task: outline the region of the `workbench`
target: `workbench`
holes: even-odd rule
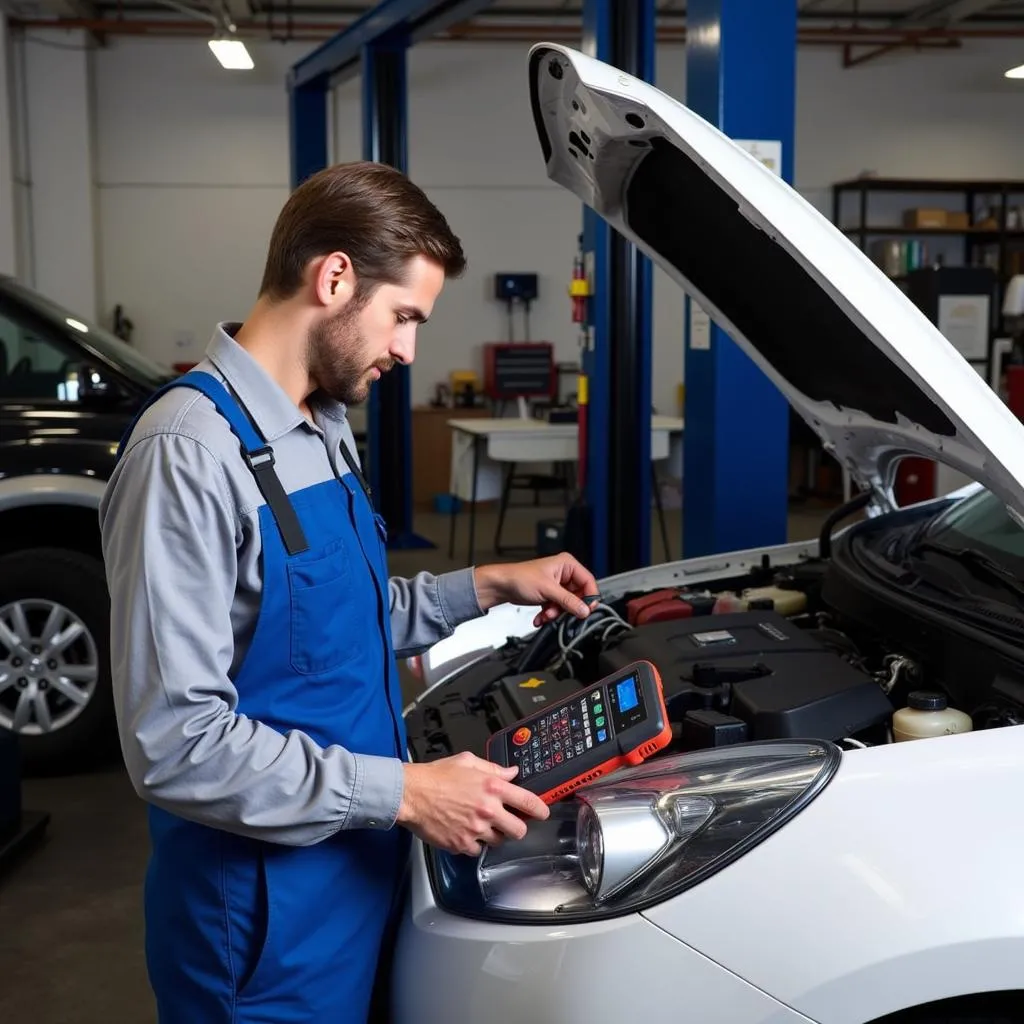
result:
[[[449,557],[453,557],[458,506],[464,501],[469,507],[468,564],[472,565],[475,546],[475,513],[478,502],[507,499],[503,464],[528,463],[565,463],[578,461],[578,425],[574,423],[554,423],[530,418],[470,419],[454,417],[447,422],[452,432],[451,473],[450,493],[453,497],[450,516]],[[652,417],[651,463],[671,458],[674,453],[673,442],[680,442],[685,423],[681,418],[657,415]]]

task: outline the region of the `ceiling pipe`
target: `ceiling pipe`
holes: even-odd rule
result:
[[[946,47],[958,40],[1024,38],[1024,26],[997,28],[944,28],[904,30],[851,26],[805,27],[798,28],[798,45],[861,46],[884,46],[892,49]],[[62,30],[81,29],[106,35],[181,37],[186,38],[209,33],[209,27],[198,21],[144,18],[36,18],[10,17],[9,22],[14,28]],[[563,23],[509,24],[463,23],[435,37],[438,41],[578,41],[582,35],[578,25]],[[269,31],[264,18],[236,21],[237,35],[270,40],[318,41],[334,35],[348,27],[344,22],[293,21],[287,32]],[[659,42],[683,42],[686,38],[685,25],[660,25],[656,35]]]
[[[179,38],[204,37],[210,35],[210,25],[191,21],[148,19],[96,19],[74,18],[46,19],[9,18],[12,27],[27,29],[70,30],[77,29],[91,31],[110,36],[157,36],[165,38]],[[288,33],[288,40],[303,41],[321,41],[343,30],[345,26],[335,22],[323,23],[308,22],[302,24]],[[280,41],[282,37],[268,31],[265,20],[235,22],[237,36],[250,38],[261,37],[271,41]]]

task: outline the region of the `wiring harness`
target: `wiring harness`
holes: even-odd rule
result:
[[[583,657],[580,646],[585,639],[598,635],[602,644],[611,636],[620,631],[630,631],[633,627],[612,607],[604,602],[594,605],[589,616],[585,620],[580,620],[566,614],[559,621],[557,636],[560,655],[550,666],[551,671],[557,672],[569,664],[570,659]]]

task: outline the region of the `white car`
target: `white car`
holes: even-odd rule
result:
[[[851,475],[860,495],[826,526],[820,541],[667,564],[601,581],[602,604],[589,620],[532,631],[532,609],[497,609],[428,652],[421,662],[427,688],[406,713],[412,757],[423,760],[467,750],[483,755],[490,734],[638,660],[654,663],[662,678],[674,742],[639,767],[611,773],[554,805],[551,820],[476,860],[415,846],[408,902],[395,946],[391,999],[397,1024],[580,1024],[666,1020],[702,1024],[863,1024],[870,1021],[1012,1024],[1024,1014],[1024,429],[977,373],[870,260],[780,178],[684,106],[652,87],[566,47],[544,44],[532,49],[528,66],[533,112],[548,173],[645,250],[757,361]],[[908,454],[936,459],[974,482],[937,501],[899,510],[891,494],[896,463]],[[898,742],[906,729],[936,736]]]

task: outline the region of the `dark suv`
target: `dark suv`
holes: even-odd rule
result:
[[[109,668],[108,597],[101,555],[97,510],[122,435],[145,397],[174,375],[110,333],[85,322],[7,276],[0,276],[0,728],[18,733],[27,767],[36,771],[74,771],[107,746],[113,721]]]

